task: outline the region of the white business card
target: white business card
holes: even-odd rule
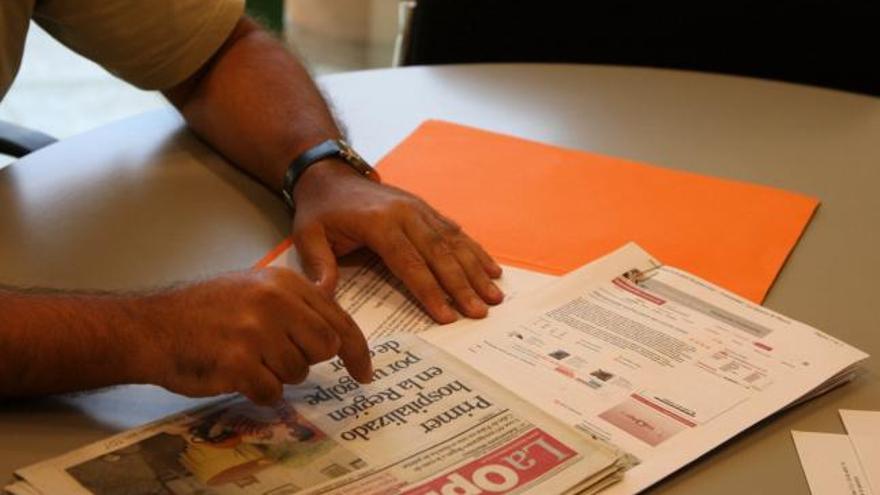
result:
[[[812,495],[872,495],[872,492],[852,444],[848,436],[843,434],[837,434],[791,431]]]
[[[874,494],[880,493],[880,412],[876,411],[840,410],[840,415],[869,484]]]

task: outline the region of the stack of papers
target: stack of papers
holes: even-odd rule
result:
[[[442,327],[431,324],[396,278],[376,259],[361,260],[342,268],[336,298],[369,337],[374,358],[374,382],[365,386],[352,381],[338,359],[314,367],[307,383],[286,388],[284,401],[272,408],[259,408],[236,396],[204,409],[186,412],[16,472],[20,481],[7,489],[17,495],[40,493],[115,493],[230,494],[301,493],[311,495],[473,493],[591,493],[632,494],[645,489],[761,420],[848,379],[866,354],[827,334],[755,304],[684,271],[664,265],[633,243],[558,279],[548,281],[518,273],[504,284],[517,294],[482,320],[462,320]],[[289,249],[271,263],[287,267],[297,256]]]

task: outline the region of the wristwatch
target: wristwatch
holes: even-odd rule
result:
[[[281,193],[285,203],[291,211],[295,211],[295,206],[293,198],[293,190],[298,180],[307,169],[312,165],[327,158],[334,157],[339,158],[360,174],[365,177],[378,182],[380,181],[379,175],[372,166],[368,163],[344,141],[340,139],[329,139],[307,150],[293,160],[286,171],[283,181]]]

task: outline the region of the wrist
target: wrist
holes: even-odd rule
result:
[[[294,202],[298,202],[309,195],[314,191],[319,191],[349,177],[359,178],[362,175],[356,171],[343,160],[337,157],[329,157],[315,163],[306,169],[300,176],[292,191]]]
[[[333,184],[350,176],[359,175],[379,182],[379,176],[370,165],[342,139],[328,139],[297,156],[290,165],[285,173],[281,191],[284,200],[292,213],[296,208],[296,196],[302,196],[315,188],[322,189],[324,185]],[[302,179],[308,174],[307,181]]]
[[[163,315],[168,312],[167,304],[160,300],[167,296],[163,293],[156,293],[126,298],[120,301],[123,311],[128,317],[125,334],[120,336],[120,343],[125,347],[118,352],[125,353],[121,372],[125,378],[125,383],[144,383],[162,386],[162,376],[165,365],[162,358],[165,354],[161,348],[164,332]]]

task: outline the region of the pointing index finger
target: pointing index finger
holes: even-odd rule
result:
[[[339,352],[339,356],[352,377],[359,382],[364,384],[372,382],[372,376],[373,372],[370,354],[366,338],[359,328],[349,315],[343,313],[349,324],[339,328],[339,336],[341,340],[341,344]]]
[[[363,333],[348,313],[343,310],[333,299],[316,292],[306,299],[310,307],[320,314],[336,333],[339,338],[339,355],[352,377],[361,383],[369,383],[372,379],[372,368],[368,345]]]

